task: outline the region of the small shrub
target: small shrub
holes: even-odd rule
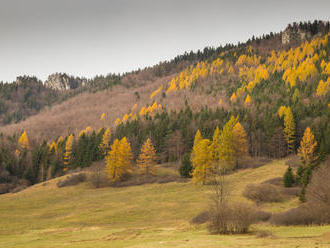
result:
[[[272,236],[274,236],[272,232],[268,230],[259,230],[255,232],[255,236],[258,238],[274,237]]]
[[[255,220],[258,222],[265,222],[269,220],[271,218],[272,214],[268,212],[259,210],[260,211],[256,211],[255,214]]]
[[[287,211],[273,215],[270,221],[274,224],[279,225],[300,225],[323,224],[330,224],[330,186],[329,182],[330,174],[330,159],[326,163],[321,165],[320,168],[314,171],[310,182],[307,187],[303,187],[304,197],[305,203],[296,208],[291,209]]]
[[[193,224],[203,224],[207,222],[208,220],[209,222],[210,216],[210,215],[208,211],[204,211],[202,212],[195,217],[190,221]]]
[[[250,225],[256,222],[255,215],[253,208],[245,204],[239,203],[235,203],[229,204],[225,203],[220,206],[216,208],[211,209],[209,213],[209,217],[210,219],[208,227],[209,232],[213,234],[238,234],[247,233],[249,229]]]
[[[92,172],[88,175],[87,179],[89,183],[92,187],[97,188],[106,187],[109,183],[109,181],[105,172],[104,169],[100,168],[101,167],[97,167],[92,170]]]
[[[13,186],[12,184],[4,183],[5,184],[0,184],[0,194],[4,194],[10,192],[10,191],[13,187]]]
[[[286,171],[283,177],[283,183],[285,187],[292,187],[295,183],[295,177],[292,171],[292,168],[289,166]]]
[[[181,164],[179,168],[179,172],[182,177],[189,178],[191,177],[191,173],[193,168],[192,167],[190,159],[190,155],[191,154],[188,153],[184,154],[183,159],[182,158]]]
[[[68,176],[63,180],[58,181],[57,183],[57,187],[63,187],[76,185],[82,182],[86,181],[86,177],[85,173],[79,173],[74,175]]]
[[[249,199],[258,203],[267,202],[278,202],[282,201],[283,198],[280,192],[276,186],[270,184],[264,183],[259,185],[251,184],[247,185],[243,193],[243,196]]]
[[[288,197],[294,197],[299,196],[300,192],[301,192],[301,188],[299,187],[291,187],[289,188],[282,188],[281,190],[281,194]]]
[[[308,210],[305,205],[303,205],[296,208],[293,208],[287,211],[281,213],[273,214],[273,215],[270,220],[271,223],[277,225],[287,225],[285,226],[292,225],[305,225],[312,224],[314,219],[313,214],[309,211]]]

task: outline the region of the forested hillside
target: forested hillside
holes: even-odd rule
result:
[[[11,190],[19,184],[27,184],[39,182],[61,175],[67,171],[79,167],[87,167],[94,161],[101,160],[108,156],[107,162],[111,165],[110,151],[121,154],[128,151],[128,160],[123,165],[123,174],[130,172],[132,164],[137,163],[142,146],[149,137],[157,156],[156,162],[180,161],[185,158],[197,157],[205,167],[210,167],[216,157],[220,154],[231,167],[245,166],[237,161],[240,152],[245,155],[278,158],[297,153],[303,136],[309,127],[316,143],[312,151],[318,154],[317,159],[318,163],[324,160],[330,152],[330,64],[329,23],[316,22],[290,26],[281,34],[270,34],[263,37],[253,38],[244,44],[230,45],[214,49],[208,48],[201,52],[189,53],[153,67],[119,76],[108,77],[98,77],[88,82],[89,87],[77,89],[69,99],[16,124],[1,127],[1,166],[0,181],[4,185],[3,193]],[[29,100],[32,109],[40,109],[57,101],[60,93],[56,90],[45,87],[35,78],[37,89],[45,89],[35,101]],[[233,142],[236,131],[244,142],[244,151],[234,148],[241,145]],[[193,158],[188,160],[187,177],[192,170],[199,171]],[[199,147],[195,138],[196,132],[203,145]],[[190,155],[196,148],[199,155]],[[288,36],[289,42],[283,40],[284,34]],[[206,156],[214,151],[218,155]],[[311,172],[307,168],[301,175]],[[14,95],[21,90],[12,90]],[[33,99],[28,93],[26,99]],[[206,174],[196,178],[206,178]],[[113,176],[120,179],[118,175]]]

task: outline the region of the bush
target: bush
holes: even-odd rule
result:
[[[87,179],[91,186],[95,188],[99,188],[108,186],[109,185],[109,181],[106,174],[103,169],[99,166],[95,168],[94,168],[90,174],[88,175]]]
[[[185,153],[181,162],[181,164],[179,168],[179,172],[182,177],[189,178],[191,177],[191,173],[193,168],[192,167],[190,159],[190,153],[186,153],[186,155]]]
[[[314,222],[314,218],[312,213],[308,209],[305,205],[303,205],[296,208],[293,208],[287,211],[281,213],[273,214],[273,215],[270,220],[271,223],[277,225],[306,225],[311,224]]]
[[[190,221],[193,224],[203,224],[209,221],[210,217],[210,215],[208,211],[204,211],[202,212],[195,217]]]
[[[258,203],[267,202],[277,202],[282,201],[283,198],[280,192],[276,186],[266,183],[264,183],[259,185],[251,184],[247,185],[243,193],[243,196],[249,199]]]
[[[267,230],[259,230],[255,232],[255,236],[258,238],[273,237],[274,237],[273,233],[271,231]]]
[[[82,182],[86,181],[86,177],[85,173],[79,173],[74,175],[68,176],[63,180],[58,181],[57,183],[57,187],[63,187],[76,185]]]
[[[321,165],[313,174],[311,180],[306,189],[304,187],[303,189],[306,193],[306,201],[307,202],[296,208],[291,209],[285,212],[273,215],[271,219],[271,223],[278,225],[300,225],[323,224],[330,224],[330,186],[329,182],[330,174],[330,159],[325,164]]]
[[[295,183],[295,177],[292,171],[292,168],[289,166],[286,171],[283,177],[283,183],[285,187],[292,187]]]
[[[255,213],[251,207],[245,204],[239,203],[227,204],[229,203],[225,203],[220,206],[216,208],[211,209],[209,213],[210,222],[209,220],[208,230],[213,234],[238,234],[247,233],[250,225],[256,222]]]
[[[255,218],[256,222],[265,222],[269,220],[271,218],[272,214],[268,212],[259,210],[260,211],[256,211],[255,214]]]

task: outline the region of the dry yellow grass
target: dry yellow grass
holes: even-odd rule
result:
[[[245,235],[208,235],[205,225],[197,226],[189,224],[190,219],[208,207],[210,187],[197,185],[190,182],[183,183],[151,184],[121,188],[112,188],[92,189],[85,183],[77,186],[56,188],[56,179],[49,181],[46,185],[41,184],[35,185],[21,192],[14,194],[0,195],[0,247],[4,248],[21,247],[37,248],[48,247],[110,247],[114,248],[121,247],[205,247],[304,247],[330,247],[330,241],[329,236],[330,226],[300,227],[276,227],[264,224],[259,224],[252,227],[252,233]],[[282,175],[286,167],[285,160],[273,162],[259,168],[242,170],[227,177],[228,181],[233,189],[233,197],[238,200],[243,200],[241,193],[247,184],[259,182]],[[295,200],[262,206],[264,210],[279,211],[296,205]],[[261,230],[268,230],[272,232],[273,236],[261,238],[256,238],[255,232]],[[163,169],[160,173],[166,173],[167,169]]]

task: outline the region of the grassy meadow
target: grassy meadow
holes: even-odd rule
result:
[[[190,224],[190,220],[208,207],[211,190],[209,186],[196,185],[190,181],[186,182],[175,182],[160,184],[156,183],[130,187],[93,189],[86,182],[75,186],[60,188],[56,186],[58,178],[42,184],[38,184],[19,192],[0,195],[0,248],[7,248],[22,247],[37,248],[68,247],[72,248],[105,247],[117,248],[122,247],[197,247],[301,247],[330,247],[330,226],[292,227],[278,227],[267,224],[259,224],[253,225],[249,234],[241,235],[209,235],[205,224],[197,225]],[[246,185],[252,183],[259,183],[272,178],[282,176],[286,168],[285,160],[276,160],[258,168],[241,170],[226,177],[232,190],[232,195],[236,200],[249,201],[242,197],[242,193]],[[283,202],[264,204],[258,207],[264,210],[274,212],[286,210],[299,204],[297,198]],[[265,237],[258,237],[257,232],[269,230],[273,235]],[[175,173],[167,168],[162,168],[160,173]]]

